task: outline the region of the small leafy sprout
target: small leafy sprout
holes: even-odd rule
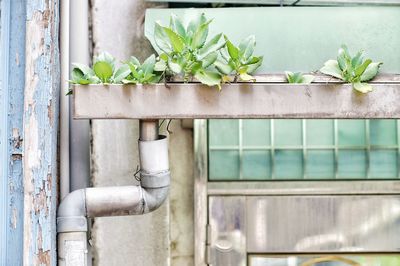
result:
[[[170,24],[168,28],[158,23],[155,24],[154,35],[156,46],[160,49],[159,60],[154,67],[158,71],[163,71],[166,76],[177,75],[183,77],[184,82],[188,82],[195,78],[202,83],[211,86],[218,86],[220,89],[221,76],[218,72],[211,68],[213,64],[217,59],[219,50],[226,45],[220,33],[207,42],[209,27],[212,20],[207,20],[204,14],[190,21],[185,28],[182,22],[174,13],[170,18]]]
[[[223,60],[217,60],[214,64],[218,71],[225,75],[224,80],[228,80],[227,76],[234,73],[234,81],[235,83],[239,77],[243,81],[255,81],[255,78],[250,75],[259,67],[261,66],[263,60],[263,56],[253,56],[254,49],[256,45],[255,36],[251,35],[240,42],[239,46],[235,46],[226,36],[224,36],[226,43],[226,48],[220,50],[221,55]]]
[[[122,83],[127,84],[147,84],[156,83],[160,81],[161,75],[162,70],[157,70],[155,66],[156,66],[156,59],[154,54],[150,55],[141,65],[140,61],[136,57],[132,56],[128,62],[120,68],[124,68],[121,71],[122,74],[120,76]],[[158,73],[154,71],[159,71]]]
[[[352,83],[352,88],[360,92],[365,93],[372,91],[372,86],[366,82],[374,78],[378,74],[379,68],[383,63],[381,62],[374,62],[370,59],[363,59],[363,50],[359,51],[354,57],[351,56],[346,46],[342,45],[338,52],[337,60],[328,60],[320,70],[324,74],[332,76],[342,80],[346,82]]]
[[[305,75],[299,72],[295,72],[295,73],[289,71],[285,71],[286,78],[288,82],[288,83],[295,84],[308,84],[312,83],[315,77],[312,75]]]

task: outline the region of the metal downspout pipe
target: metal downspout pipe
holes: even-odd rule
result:
[[[158,120],[153,120],[149,121],[140,121],[139,157],[140,159],[140,186],[102,187],[79,189],[69,194],[61,203],[58,210],[57,219],[58,243],[58,265],[62,266],[67,265],[82,266],[86,266],[88,258],[87,243],[87,217],[113,216],[128,215],[141,215],[156,210],[164,202],[168,195],[170,182],[170,176],[168,154],[168,146],[166,137],[158,134]]]

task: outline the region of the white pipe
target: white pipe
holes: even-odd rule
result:
[[[65,96],[69,89],[68,78],[69,80],[69,7],[69,0],[63,0],[61,3],[60,42],[61,80],[60,107],[60,200],[64,199],[70,192],[70,182],[69,159],[69,96]]]

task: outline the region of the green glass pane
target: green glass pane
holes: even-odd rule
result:
[[[330,145],[334,145],[334,124],[333,120],[306,120],[306,141],[307,147],[314,146]]]
[[[302,145],[302,120],[300,119],[286,120],[288,119],[277,119],[275,120],[274,121],[274,137],[275,141],[274,145],[279,147],[284,146],[297,146]]]
[[[370,120],[370,139],[371,145],[396,145],[397,143],[397,121],[395,120],[390,120],[386,119],[384,120]]]
[[[243,151],[242,166],[243,175],[243,179],[249,179],[247,180],[256,179],[269,179],[271,176],[271,169],[270,165],[271,159],[269,151]]]
[[[366,178],[367,173],[366,172],[367,166],[366,168],[367,159],[366,152],[363,150],[339,150],[338,157],[338,178],[343,178],[347,179],[356,178]]]
[[[398,170],[397,169],[397,150],[372,150],[370,154],[370,178],[396,178]]]
[[[264,119],[247,119],[242,121],[243,133],[242,138],[243,136],[243,145],[246,146],[269,146],[270,144],[270,120]]]
[[[307,150],[306,171],[306,177],[312,179],[329,179],[335,177],[335,165],[334,150]]]
[[[338,134],[339,146],[362,146],[366,145],[365,128],[365,120],[357,120],[349,119],[347,120],[338,120]]]
[[[239,179],[239,151],[210,151],[209,156],[209,176],[211,180],[218,180],[235,179]]]
[[[222,119],[214,119],[209,121],[209,144],[212,146],[217,146],[238,145],[239,143],[238,131],[239,129],[239,124],[238,120]]]
[[[303,177],[303,168],[302,151],[292,150],[275,150],[275,179],[299,179]]]

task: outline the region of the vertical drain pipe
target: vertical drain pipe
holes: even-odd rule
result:
[[[66,196],[59,206],[57,217],[58,245],[58,265],[63,266],[86,266],[90,263],[89,258],[87,242],[87,217],[111,216],[128,215],[141,215],[156,210],[164,202],[168,195],[170,179],[167,138],[159,134],[158,120],[142,120],[139,122],[140,128],[139,153],[141,172],[140,170],[141,182],[140,186],[104,187],[87,188],[76,190]]]

